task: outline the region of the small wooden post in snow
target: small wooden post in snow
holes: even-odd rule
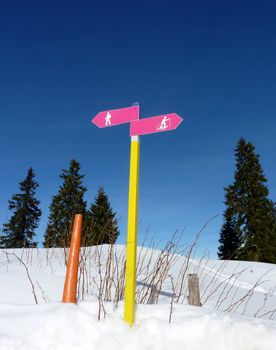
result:
[[[155,284],[151,286],[151,290],[148,302],[148,304],[156,304],[158,299],[158,295],[157,284],[156,286]]]
[[[198,274],[188,274],[188,291],[189,289],[188,301],[190,305],[198,306],[202,306],[200,300],[199,281]]]

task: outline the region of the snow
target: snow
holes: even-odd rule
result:
[[[276,315],[269,311],[276,309],[276,266],[271,264],[232,261],[226,262],[212,260],[200,261],[192,258],[188,266],[188,272],[197,272],[200,278],[203,307],[188,306],[184,292],[183,303],[177,304],[172,289],[170,279],[165,279],[159,296],[158,305],[141,304],[137,305],[135,326],[129,327],[123,320],[123,301],[118,302],[118,308],[111,302],[104,302],[105,317],[102,309],[99,322],[99,304],[96,284],[98,276],[97,265],[94,258],[93,247],[89,251],[88,265],[91,270],[86,292],[79,299],[78,305],[60,303],[65,273],[64,251],[57,249],[16,250],[0,251],[0,276],[1,280],[0,299],[0,350],[26,349],[31,350],[110,349],[146,349],[233,350],[276,350]],[[186,258],[179,256],[171,267],[170,274],[176,280]],[[148,270],[141,271],[137,276],[138,284],[137,293],[141,292],[142,285],[148,282],[147,278]],[[230,307],[249,292],[250,296],[240,306]],[[102,246],[101,259],[105,260],[108,253],[108,246]],[[157,262],[160,252],[154,251],[151,267]],[[118,246],[118,257],[125,247]],[[34,292],[39,303],[35,304]],[[222,312],[227,308],[232,312]],[[145,249],[142,254],[149,253]],[[26,267],[30,278],[28,280]],[[268,314],[260,318],[261,314]],[[258,317],[253,317],[256,313]]]
[[[1,316],[0,323],[0,349],[18,349],[22,350],[39,349],[115,349],[199,349],[211,350],[218,349],[231,349],[254,350],[263,349],[271,350],[276,349],[276,334],[274,322],[254,320],[221,314],[195,307],[180,305],[175,305],[173,315],[174,321],[168,324],[169,305],[164,304],[158,305],[140,305],[137,309],[137,319],[135,327],[131,328],[122,321],[123,304],[121,303],[115,312],[111,304],[107,305],[107,317],[100,323],[97,319],[98,306],[96,301],[93,302],[83,302],[78,305],[55,303],[40,305],[20,306],[1,304],[0,309]]]

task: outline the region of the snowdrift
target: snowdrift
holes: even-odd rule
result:
[[[142,247],[138,252],[137,285],[137,309],[135,326],[130,328],[122,321],[123,307],[122,294],[124,279],[124,246],[101,246],[83,249],[81,255],[78,297],[79,301],[77,305],[61,304],[61,299],[65,273],[65,263],[68,251],[61,249],[0,250],[0,350],[23,349],[182,349],[243,350],[276,349],[276,266],[271,264],[231,261],[227,262],[205,259],[198,260],[176,254],[170,250],[160,251]],[[186,277],[188,273],[199,273],[202,308],[187,305],[187,290]],[[153,285],[155,295],[152,299]]]

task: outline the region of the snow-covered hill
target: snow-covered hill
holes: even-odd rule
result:
[[[67,305],[60,303],[65,275],[65,262],[68,251],[61,249],[0,250],[0,350],[25,349],[188,349],[239,349],[243,350],[252,349],[276,349],[276,266],[271,264],[203,259],[199,260],[175,254],[170,247],[162,251],[142,247],[138,251],[137,284],[137,310],[135,326],[131,329],[122,321],[123,309],[122,296],[124,281],[125,246],[101,246],[83,249],[81,255],[78,296],[79,300],[78,305]],[[187,305],[187,273],[199,273],[202,308]]]

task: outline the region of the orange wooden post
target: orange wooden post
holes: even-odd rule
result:
[[[66,273],[66,276],[64,285],[62,303],[76,303],[77,283],[78,277],[78,273],[79,255],[81,238],[82,218],[83,218],[81,214],[76,214],[74,220],[74,224],[71,239],[70,250]]]

